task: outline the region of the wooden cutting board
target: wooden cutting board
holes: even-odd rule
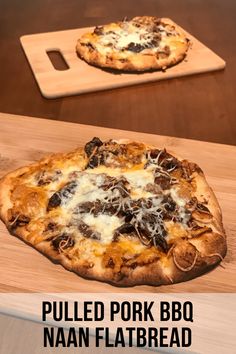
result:
[[[225,66],[225,61],[191,35],[185,31],[186,35],[192,41],[192,47],[189,51],[186,59],[179,64],[166,70],[166,72],[158,71],[150,73],[141,73],[137,74],[106,71],[89,65],[78,57],[75,50],[77,39],[84,33],[91,30],[91,28],[81,28],[79,29],[27,35],[20,38],[21,43],[34,75],[43,96],[47,98],[54,98],[94,91],[109,89],[130,85],[173,78],[188,75],[206,72],[223,69]],[[59,51],[68,65],[69,69],[61,71],[55,69],[47,54],[48,51]]]
[[[236,292],[236,222],[235,211],[236,189],[236,147],[197,141],[125,131],[48,120],[4,114],[0,114],[0,176],[12,170],[38,159],[48,153],[63,151],[68,151],[78,146],[82,146],[95,135],[103,139],[114,138],[127,138],[141,141],[171,150],[178,155],[196,162],[202,167],[210,184],[214,190],[222,208],[224,223],[228,239],[228,253],[222,265],[210,272],[196,279],[183,283],[167,286],[156,287],[146,286],[139,286],[127,289],[131,292]],[[0,222],[0,292],[124,292],[123,288],[117,288],[101,282],[86,280],[66,270],[61,266],[53,263],[34,249],[15,237],[10,236],[3,223]]]

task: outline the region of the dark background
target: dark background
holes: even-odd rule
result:
[[[236,0],[121,0],[117,1],[103,0],[0,0],[0,112],[19,114],[109,127],[203,140],[236,145],[236,45],[235,41],[236,29]],[[139,15],[152,15],[171,18],[226,60],[226,69],[222,71],[159,82],[59,99],[49,100],[42,97],[35,81],[20,44],[19,37],[25,34],[70,29],[101,24],[122,19],[126,16],[130,18]]]

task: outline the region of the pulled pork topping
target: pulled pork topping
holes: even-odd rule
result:
[[[95,136],[92,140],[87,143],[86,144],[84,149],[88,157],[89,157],[94,154],[99,147],[103,145],[102,141],[98,138],[96,137]]]
[[[78,204],[75,210],[74,209],[74,214],[85,214],[90,213],[94,215],[94,216],[98,216],[99,214],[104,213],[110,215],[114,215],[116,214],[118,210],[117,210],[116,206],[109,202],[105,202],[105,203],[100,200],[97,199],[96,201],[92,202],[86,202]]]
[[[101,238],[101,234],[95,231],[91,228],[86,223],[81,220],[80,219],[77,226],[80,232],[87,238],[95,239],[96,240],[100,240]]]
[[[144,199],[144,197],[133,201],[130,197],[122,198],[119,202],[119,199],[113,201],[113,203],[99,200],[92,202],[86,202],[78,204],[73,215],[83,219],[83,214],[90,213],[96,217],[100,214],[115,215],[119,216],[125,222],[113,232],[113,241],[118,241],[120,234],[129,234],[138,237],[143,244],[147,246],[153,246],[160,247],[164,252],[168,250],[166,239],[167,234],[164,223],[164,220],[174,219],[178,213],[178,207],[169,194],[163,198],[157,197]],[[86,236],[87,237],[92,237],[93,232],[92,228]],[[83,223],[80,218],[78,224]],[[84,231],[79,227],[78,227],[80,231]]]
[[[72,236],[68,234],[64,233],[63,234],[56,237],[51,241],[51,243],[55,250],[59,250],[59,252],[63,252],[66,249],[74,246],[75,242]]]
[[[167,251],[167,244],[165,238],[167,234],[164,226],[163,219],[164,216],[163,211],[163,204],[161,203],[159,198],[155,198],[143,199],[142,198],[135,201],[128,201],[126,205],[126,209],[132,216],[130,223],[134,228],[141,242],[147,246],[152,245],[156,246],[160,246],[164,251]]]
[[[129,184],[126,178],[122,176],[123,177],[118,178],[107,176],[106,177],[104,184],[100,187],[104,190],[117,191],[117,192],[120,196],[121,197],[126,198],[130,193],[129,187],[128,186]]]
[[[72,198],[75,193],[77,187],[77,183],[76,181],[72,181],[68,183],[62,188],[58,191],[53,194],[50,198],[48,204],[47,210],[50,210],[61,205],[63,201],[63,203],[65,203]]]
[[[140,144],[132,143],[124,144],[120,144],[112,140],[107,141],[103,143],[98,138],[94,138],[84,146],[85,152],[89,160],[86,168],[95,168],[100,165],[121,167],[126,166],[129,164],[133,165],[137,164],[141,162],[144,155],[144,151],[145,149],[144,145]]]
[[[62,176],[62,172],[59,170],[52,171],[48,171],[42,170],[44,171],[41,171],[35,176],[37,183],[38,186],[42,186],[50,184],[52,182],[58,181],[61,176]]]
[[[179,167],[180,167],[180,162],[174,157],[170,154],[164,149],[162,150],[155,149],[148,151],[146,155],[147,161],[147,162],[145,166],[146,168],[151,164],[157,165],[160,168],[165,171],[169,173],[173,171],[175,169]]]
[[[12,230],[18,227],[24,226],[28,224],[30,222],[30,218],[27,216],[20,213],[14,213],[14,211],[9,220],[10,224],[10,226]]]
[[[191,198],[191,181],[192,175],[196,169],[196,165],[189,163],[185,160],[181,162],[165,150],[151,149],[147,151],[145,145],[137,143],[120,144],[112,140],[102,142],[99,138],[95,137],[85,145],[84,150],[88,160],[86,169],[93,169],[102,164],[115,170],[114,176],[110,176],[105,173],[94,173],[90,171],[73,171],[69,174],[71,181],[52,195],[47,206],[48,211],[63,204],[72,216],[69,227],[79,230],[82,236],[108,243],[119,241],[120,236],[131,237],[136,237],[148,248],[153,246],[167,252],[169,248],[167,241],[169,222],[182,224],[185,229],[191,229],[190,223],[194,220],[205,222],[211,218],[211,214],[206,206],[198,201],[196,197]],[[196,237],[207,231],[208,227],[194,227],[192,237]],[[103,235],[103,224],[105,229]],[[53,240],[54,244],[58,241]],[[134,165],[134,168],[128,169]]]

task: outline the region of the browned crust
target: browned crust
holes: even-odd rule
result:
[[[175,26],[176,30],[180,33],[179,37],[175,41],[175,49],[173,49],[168,57],[164,58],[159,57],[154,53],[145,54],[141,53],[135,53],[131,55],[126,55],[124,58],[124,53],[114,53],[108,56],[99,51],[94,48],[89,47],[84,45],[84,38],[87,34],[83,35],[78,41],[76,46],[76,50],[79,56],[83,59],[88,63],[99,67],[108,68],[125,71],[136,71],[140,72],[152,70],[165,69],[174,65],[182,61],[185,57],[188,50],[190,44],[188,40],[183,32],[183,30],[170,19],[162,18],[161,21],[171,25]],[[145,16],[142,18],[152,19],[152,17]],[[91,43],[93,43],[93,39],[91,38]]]
[[[7,227],[9,232],[20,238],[35,248],[55,262],[62,264],[65,268],[78,274],[83,277],[107,282],[117,286],[129,286],[145,284],[150,285],[154,285],[171,284],[186,281],[196,277],[208,271],[218,264],[225,256],[227,248],[226,245],[226,237],[223,226],[221,211],[217,200],[212,190],[209,186],[202,172],[194,172],[194,178],[197,188],[195,194],[198,198],[206,198],[208,202],[208,208],[213,216],[213,220],[209,223],[214,231],[205,233],[201,237],[186,239],[181,239],[174,243],[167,255],[152,263],[142,266],[138,266],[134,269],[126,267],[122,268],[121,274],[115,275],[111,268],[101,268],[100,266],[91,268],[79,264],[73,264],[67,256],[54,250],[49,243],[44,241],[37,243],[28,240],[29,233],[25,227],[18,227],[13,233],[7,218],[7,211],[12,207],[11,200],[11,191],[14,179],[19,176],[30,171],[32,168],[36,168],[45,163],[50,163],[54,158],[61,159],[65,158],[63,154],[59,154],[50,156],[27,167],[23,167],[8,174],[0,180],[0,217]],[[81,149],[76,152],[81,155]],[[152,146],[145,145],[148,149]],[[121,139],[119,142],[125,143]]]
[[[172,256],[181,245],[182,244],[177,244],[172,250],[168,257],[167,263],[168,265],[168,272],[166,273],[162,262],[158,261],[154,263],[143,266],[139,266],[134,269],[125,269],[122,274],[114,277],[112,270],[107,268],[102,271],[99,271],[95,268],[89,268],[85,266],[72,265],[68,258],[64,254],[59,254],[51,248],[47,242],[43,242],[33,245],[28,242],[27,237],[27,233],[24,229],[14,235],[24,240],[28,244],[32,246],[55,263],[61,264],[66,269],[75,273],[84,278],[94,280],[110,283],[110,284],[121,287],[129,287],[139,285],[151,285],[153,286],[168,285],[187,281],[199,276],[213,269],[225,257],[226,251],[226,243],[224,235],[209,233],[201,237],[197,247],[195,240],[191,240],[190,243],[193,244],[196,249],[197,256],[195,266],[189,271],[182,271],[176,264]],[[183,242],[186,250],[186,244]]]
[[[7,211],[12,207],[11,196],[11,192],[13,185],[13,181],[18,177],[24,174],[29,172],[35,168],[39,170],[40,166],[45,165],[51,161],[55,158],[59,159],[63,157],[64,154],[53,154],[47,156],[36,162],[31,164],[28,166],[24,166],[17,169],[13,171],[8,173],[0,179],[0,218],[7,226]]]
[[[0,219],[7,225],[8,220],[7,219],[7,211],[12,207],[11,198],[12,180],[16,178],[22,174],[29,171],[31,169],[28,167],[22,167],[10,173],[9,173],[5,176],[3,176],[0,180]]]

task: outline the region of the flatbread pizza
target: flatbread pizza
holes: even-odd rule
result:
[[[95,137],[84,146],[67,153],[54,154],[39,161],[10,173],[0,180],[0,216],[10,233],[17,236],[56,262],[83,277],[111,283],[120,286],[131,286],[141,284],[157,285],[178,283],[199,276],[219,264],[226,254],[226,238],[223,227],[220,207],[212,190],[209,186],[202,171],[198,165],[178,157],[165,149],[148,145],[144,143],[122,140],[112,140],[102,141]]]
[[[78,40],[76,47],[77,54],[88,63],[99,67],[138,72],[161,69],[163,70],[180,62],[184,59],[190,46],[190,42],[183,30],[170,19],[146,16],[136,17],[131,20],[126,20],[95,27],[93,31],[83,34]]]

